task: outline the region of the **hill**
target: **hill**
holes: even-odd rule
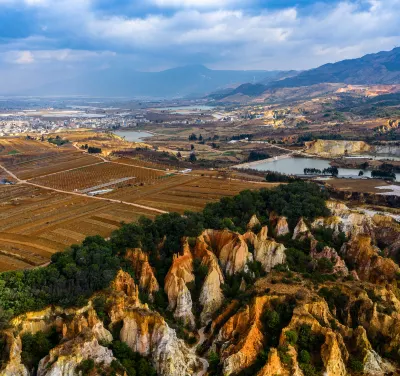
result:
[[[345,60],[335,63],[326,64],[320,67],[303,72],[294,77],[288,78],[270,83],[268,87],[290,87],[307,86],[322,83],[336,83],[359,84],[395,84],[400,83],[400,48],[396,48],[390,51],[383,51],[378,53],[366,55],[357,59]]]

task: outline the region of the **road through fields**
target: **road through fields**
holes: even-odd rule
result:
[[[168,213],[165,211],[155,208],[129,202],[121,201],[121,200],[105,198],[96,196],[88,196],[88,195],[76,192],[72,192],[58,189],[49,187],[34,183],[24,180],[19,179],[16,175],[0,164],[0,168],[4,170],[8,174],[20,184],[24,184],[34,186],[42,189],[49,190],[60,193],[78,196],[89,198],[97,200],[100,200],[133,206],[162,214]]]

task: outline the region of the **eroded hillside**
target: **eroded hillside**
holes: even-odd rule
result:
[[[1,375],[171,375],[254,375],[261,376],[290,375],[306,376],[321,375],[393,375],[398,373],[400,358],[400,295],[397,285],[399,277],[400,225],[390,218],[380,215],[370,216],[348,208],[344,203],[329,200],[317,186],[307,183],[294,183],[268,191],[244,192],[238,196],[210,205],[201,213],[187,213],[184,217],[174,214],[162,215],[154,221],[143,219],[137,224],[125,225],[106,241],[97,237],[86,239],[84,243],[54,257],[49,267],[18,273],[0,274],[1,314]]]

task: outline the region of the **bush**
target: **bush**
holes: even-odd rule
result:
[[[285,334],[287,340],[289,344],[294,345],[297,343],[298,336],[296,331],[286,331]]]
[[[77,366],[76,371],[79,372],[77,373],[82,372],[82,376],[84,376],[89,375],[92,370],[94,369],[95,365],[94,360],[92,359],[87,359],[85,360],[84,360]]]
[[[299,354],[299,361],[300,363],[304,363],[306,364],[310,363],[311,359],[311,357],[310,353],[306,350],[301,350]]]
[[[26,365],[29,370],[36,369],[39,363],[39,361],[49,353],[49,351],[57,345],[59,341],[59,337],[54,327],[50,332],[46,333],[40,331],[34,334],[28,333],[23,334],[21,338],[22,342],[22,351],[21,356],[23,364]]]
[[[362,372],[364,371],[364,367],[363,363],[359,360],[356,359],[352,357],[351,356],[348,362],[348,366],[352,371],[361,373]]]
[[[138,375],[143,376],[156,376],[156,372],[149,361],[138,353],[133,352],[126,343],[118,341],[114,341],[111,347],[114,356],[115,356],[126,371],[128,376],[134,376]]]

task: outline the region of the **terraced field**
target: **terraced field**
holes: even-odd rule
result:
[[[187,210],[195,211],[199,211],[209,202],[214,202],[225,196],[233,196],[246,189],[259,189],[263,187],[271,188],[279,184],[245,182],[237,180],[222,179],[191,175],[171,175],[158,180],[156,184],[140,187],[124,187],[116,190],[106,195],[108,197],[151,207],[167,211],[173,211],[181,213]]]
[[[156,213],[126,205],[66,194],[57,193],[30,186],[20,184],[12,186],[0,186],[0,270],[18,269],[36,266],[46,263],[54,252],[61,251],[72,244],[80,242],[88,235],[99,235],[107,237],[114,230],[118,228],[121,222],[134,222],[142,215],[153,218]]]
[[[133,185],[134,184],[155,180],[165,174],[164,172],[150,169],[131,166],[108,162],[92,164],[91,166],[78,168],[71,170],[41,177],[32,180],[33,183],[49,187],[66,191],[71,191],[87,189],[93,187],[103,184],[115,182],[120,179],[131,177]]]

